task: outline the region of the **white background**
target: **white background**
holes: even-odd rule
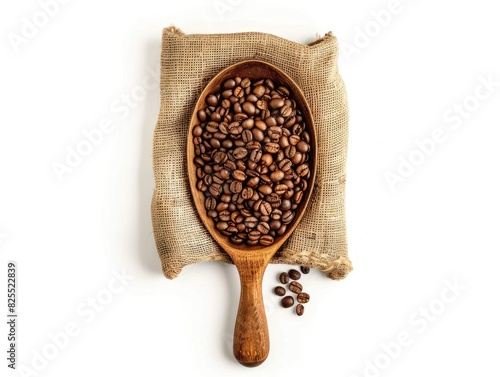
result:
[[[3,2],[0,11],[1,38],[0,231],[0,295],[2,323],[6,322],[6,262],[13,259],[18,265],[18,362],[39,376],[297,376],[321,373],[325,376],[498,376],[499,296],[500,130],[500,26],[496,1],[457,1],[403,0],[394,8],[387,0],[318,2],[226,0],[216,1],[69,1],[44,18],[39,1]],[[231,352],[231,340],[238,297],[238,278],[234,266],[210,263],[188,266],[175,281],[163,278],[152,232],[149,207],[153,188],[151,145],[160,98],[157,85],[119,113],[112,106],[123,106],[124,97],[139,92],[143,77],[153,82],[159,58],[162,28],[174,24],[187,33],[262,31],[305,43],[332,30],[343,46],[338,64],[347,86],[351,113],[346,204],[350,253],[355,268],[345,281],[333,282],[315,270],[301,280],[312,298],[302,318],[280,307],[271,291],[283,266],[269,266],[263,285],[271,338],[271,352],[267,361],[256,369],[246,369],[234,361]],[[106,118],[115,126],[74,168],[59,179],[51,165],[65,162],[68,147],[74,148]],[[0,330],[1,376],[15,374],[6,367],[7,325]],[[428,155],[420,153],[416,143],[441,133],[440,144],[426,144]],[[114,276],[124,270],[135,279],[122,284]],[[411,159],[418,167],[402,167],[401,159]],[[392,191],[386,176],[400,177]],[[482,81],[492,80],[497,86],[478,88]],[[408,338],[400,347],[394,345],[401,333]],[[465,107],[461,115],[454,114],[454,105]],[[446,289],[449,284],[459,284],[455,293]],[[23,25],[35,21],[38,31]],[[101,300],[93,310],[89,300]],[[69,326],[71,337],[60,335]]]

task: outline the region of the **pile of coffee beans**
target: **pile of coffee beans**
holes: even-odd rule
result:
[[[288,283],[288,290],[296,295],[296,300],[298,304],[295,309],[295,311],[298,316],[302,316],[304,313],[304,304],[308,302],[311,296],[303,291],[303,286],[297,280],[301,279],[301,274],[297,269],[292,269],[287,272],[282,272],[279,276],[279,282],[286,286]],[[284,296],[281,302],[282,307],[287,308],[292,307],[295,302],[294,298],[290,295],[286,295],[286,289],[282,286],[278,286],[274,288],[274,293],[279,296]],[[308,274],[310,271],[309,267],[301,266],[300,268],[303,274]]]
[[[276,238],[284,234],[296,215],[296,211],[306,192],[311,174],[309,164],[311,139],[301,112],[288,88],[269,79],[251,80],[247,78],[234,77],[225,81],[218,92],[210,94],[205,98],[206,106],[197,113],[199,124],[195,125],[192,131],[195,154],[194,162],[197,168],[197,189],[204,193],[206,213],[214,222],[217,229],[235,244],[260,245],[267,246],[273,244]]]

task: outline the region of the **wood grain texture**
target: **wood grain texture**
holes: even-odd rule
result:
[[[294,81],[280,69],[268,63],[256,60],[247,60],[228,67],[217,74],[207,85],[200,95],[193,111],[187,139],[187,165],[190,188],[195,206],[202,221],[207,229],[215,240],[228,254],[235,264],[239,272],[241,284],[241,293],[235,328],[233,349],[235,358],[242,364],[246,366],[258,366],[266,359],[270,349],[267,322],[265,314],[262,296],[262,280],[264,272],[271,258],[291,234],[298,224],[302,217],[313,190],[316,173],[316,150],[317,145],[315,129],[311,112],[303,93]],[[293,98],[301,110],[311,138],[310,165],[311,175],[308,188],[304,194],[304,198],[297,209],[294,219],[283,236],[277,238],[271,246],[253,246],[232,244],[230,240],[216,229],[213,220],[208,217],[204,205],[205,195],[196,189],[196,167],[194,163],[195,156],[192,131],[199,122],[197,118],[197,112],[205,107],[206,95],[220,91],[221,85],[224,81],[237,76],[254,80],[264,78],[268,78],[289,88]]]
[[[258,252],[245,255],[234,255],[233,260],[239,271],[241,286],[241,290],[240,299],[234,334],[233,352],[236,359],[242,364],[246,366],[258,366],[266,359],[269,353],[270,344],[266,317],[264,307],[262,293],[262,281],[265,270],[273,253],[262,254]]]

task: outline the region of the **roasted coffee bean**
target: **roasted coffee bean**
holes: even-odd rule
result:
[[[301,152],[297,151],[296,152],[292,158],[291,156],[291,159],[292,163],[298,165],[296,164],[301,164],[303,161],[303,154]]]
[[[273,98],[269,103],[269,107],[273,109],[277,109],[283,106],[284,106],[284,100],[281,98]],[[216,101],[215,104],[217,103]]]
[[[219,230],[226,230],[228,227],[229,226],[227,222],[224,221],[220,221],[216,223],[216,228]]]
[[[258,85],[253,88],[253,93],[256,97],[260,98],[265,94],[266,90],[266,88],[262,85]]]
[[[285,308],[288,308],[294,305],[294,301],[293,297],[289,296],[285,296],[281,301],[281,305]]]
[[[281,201],[281,200],[278,194],[273,192],[265,197],[266,201],[267,201],[272,205],[276,203],[280,203]]]
[[[245,129],[242,133],[242,138],[243,142],[247,143],[253,140],[253,135],[251,131],[247,129]]]
[[[244,241],[245,240],[241,238],[236,236],[231,236],[230,240],[234,243],[237,244],[242,244]]]
[[[222,192],[222,187],[220,184],[214,183],[209,188],[210,194],[214,196],[214,197],[219,196]]]
[[[260,233],[264,235],[268,233],[270,230],[270,225],[266,222],[261,222],[257,225],[257,229]]]
[[[286,225],[282,225],[277,231],[276,229],[276,235],[280,236],[284,234],[286,231],[287,227]]]
[[[233,181],[230,186],[230,191],[233,193],[237,194],[241,192],[243,188],[243,186],[241,182],[239,181]]]
[[[258,219],[256,217],[250,216],[251,217],[247,217],[244,221],[245,226],[248,228],[252,229],[256,227],[258,223]]]
[[[282,135],[282,128],[278,126],[272,126],[268,128],[267,133],[267,134],[271,139],[275,141],[280,139]]]
[[[276,230],[280,229],[282,225],[281,221],[277,220],[272,220],[269,224],[270,229],[275,230]]]
[[[290,159],[294,157],[297,151],[296,152],[296,147],[292,145],[290,145],[286,147],[284,151],[285,156]]]
[[[230,225],[227,229],[227,231],[233,233],[237,233],[238,231],[238,230],[234,225]]]
[[[274,187],[274,189],[275,193],[279,196],[282,196],[288,189],[289,188],[285,185],[283,184],[279,184]]]
[[[285,288],[281,287],[282,286],[277,286],[276,288],[275,286],[274,293],[279,296],[283,296],[287,293],[286,292]]]
[[[273,160],[272,154],[266,153],[264,154],[263,154],[260,161],[261,165],[266,166],[270,166],[272,164]]]
[[[270,178],[267,174],[261,174],[260,177],[261,181],[266,184],[271,184],[272,182]],[[264,168],[262,168],[262,173],[266,170],[264,165]]]
[[[254,115],[256,111],[256,108],[254,104],[250,102],[245,102],[242,104],[242,108],[245,113],[249,115]]]
[[[218,152],[214,155],[213,160],[216,164],[222,164],[226,162],[228,158],[227,154],[224,152]]]
[[[259,243],[264,246],[268,246],[274,243],[274,238],[272,236],[268,235],[264,235],[260,238]]]
[[[234,79],[227,79],[223,84],[222,88],[225,89],[231,89],[235,87],[236,85],[236,83]]]
[[[280,182],[284,177],[284,172],[281,170],[276,170],[270,174],[270,177],[273,182]]]
[[[223,210],[219,209],[219,219],[223,221],[230,221],[231,219],[231,212],[227,210]],[[228,205],[226,203],[226,209]]]
[[[291,209],[291,205],[292,205],[291,201],[288,199],[283,199],[281,203],[280,209],[285,212]]]
[[[280,113],[284,118],[288,117],[292,114],[293,110],[290,106],[286,106],[286,105],[282,107],[281,106]]]
[[[227,135],[221,132],[217,132],[215,133],[214,133],[213,137],[219,141],[224,141],[222,140],[226,139]],[[220,144],[218,147],[213,147],[216,148],[220,148]]]
[[[241,81],[240,85],[242,88],[246,88],[250,86],[251,84],[251,83],[250,79],[246,78],[245,78]]]
[[[260,239],[261,235],[261,233],[257,230],[253,230],[248,233],[248,239],[254,241],[258,241]]]
[[[274,116],[270,116],[265,119],[265,124],[269,127],[276,126],[277,124],[276,118]]]
[[[275,86],[274,85],[273,81],[269,79],[265,79],[264,82],[265,85],[268,89],[273,90]]]
[[[210,141],[210,143],[211,147],[215,149],[219,149],[221,146],[221,144],[219,140],[215,138],[212,138]]]
[[[253,195],[254,193],[253,189],[250,187],[245,187],[241,192],[241,197],[246,200],[250,199]]]
[[[268,102],[264,100],[258,100],[256,103],[256,107],[261,110],[267,110],[268,108]]]
[[[309,168],[308,164],[302,164],[296,168],[296,172],[299,176],[303,177],[307,175],[309,172]]]
[[[281,211],[278,209],[273,209],[272,214],[271,212],[270,218],[274,220],[280,220],[282,216],[282,211]]]
[[[297,295],[297,300],[298,302],[303,304],[308,302],[310,298],[310,295],[306,293],[302,292]]]
[[[203,181],[205,185],[209,186],[213,183],[213,179],[212,175],[208,174],[207,174],[203,177]],[[216,183],[218,183],[217,181]]]
[[[306,153],[309,152],[310,148],[310,145],[305,142],[306,141],[300,140],[296,146],[297,150],[298,150],[302,153]]]
[[[236,159],[243,159],[247,156],[248,152],[248,150],[243,147],[237,147],[233,152],[233,157]]]
[[[279,86],[276,90],[280,95],[288,97],[290,95],[289,91],[286,87],[282,86]]]
[[[293,280],[299,280],[301,276],[300,272],[294,269],[292,269],[288,271],[288,276]]]
[[[258,177],[251,177],[247,182],[247,186],[251,188],[256,188],[260,181],[260,178]]]
[[[217,229],[235,243],[240,244],[268,246],[275,242],[275,238],[282,236],[293,221],[299,204],[308,192],[308,181],[311,176],[310,163],[311,138],[301,113],[288,88],[269,79],[252,80],[248,78],[235,77],[224,80],[219,92],[211,93],[205,97],[206,106],[197,112],[198,124],[194,125],[192,131],[197,179],[196,186],[205,196],[204,203],[208,216],[213,219]]]
[[[270,142],[269,142],[265,144],[264,147],[266,151],[273,154],[278,152],[280,148],[278,143]]]
[[[294,293],[297,294],[301,293],[303,288],[301,284],[296,281],[294,281],[289,284],[289,290]]]
[[[209,94],[206,99],[206,103],[210,106],[216,106],[218,102],[218,97],[213,94]]]
[[[291,135],[291,137],[290,135],[288,139],[290,144],[291,145],[296,146],[300,141],[300,136],[296,135]]]
[[[204,178],[205,174],[201,168],[199,166],[196,171],[197,178],[200,179]]]
[[[203,110],[199,110],[197,113],[198,120],[203,123],[207,121],[208,117],[205,111]]]
[[[268,195],[272,193],[273,192],[273,188],[269,185],[261,185],[260,187],[259,185],[258,191],[264,195]]]
[[[266,201],[262,201],[262,202],[259,207],[259,209],[260,213],[267,216],[271,214],[272,210],[273,210],[271,204]]]
[[[295,193],[293,197],[294,202],[297,204],[298,204],[302,201],[303,195],[303,191],[299,191],[295,192]]]
[[[243,171],[239,170],[234,170],[232,174],[233,178],[239,181],[244,181],[247,177],[245,173]]]
[[[283,284],[287,284],[289,281],[289,276],[286,272],[282,272],[279,276],[279,281]]]
[[[215,198],[213,197],[207,197],[205,200],[205,208],[208,210],[214,210],[217,204],[217,202]]]
[[[284,159],[280,161],[278,165],[279,169],[280,169],[284,172],[285,172],[289,171],[292,167],[292,163],[288,158],[284,158]]]
[[[260,143],[257,141],[253,141],[253,140],[246,143],[246,147],[249,151],[250,152],[254,150],[259,150],[260,152],[261,147]],[[243,143],[243,140],[242,141]]]
[[[285,224],[290,224],[294,217],[294,213],[290,210],[289,210],[285,212],[284,211],[282,218],[282,222]]]
[[[298,304],[296,307],[296,313],[298,316],[302,316],[304,313],[304,306],[302,304]]]
[[[241,86],[237,86],[233,91],[233,95],[238,98],[242,98],[245,95],[244,90]]]
[[[259,149],[254,149],[256,150],[252,150],[249,157],[251,161],[255,162],[259,162],[262,157],[263,154],[261,150]]]
[[[308,274],[310,272],[310,268],[306,266],[300,266],[300,268],[303,274]]]
[[[202,127],[200,125],[196,125],[193,129],[193,133],[192,131],[194,137],[200,137],[202,135],[203,131]]]
[[[213,133],[218,132],[218,128],[219,124],[216,122],[211,121],[206,125],[205,130],[209,132],[209,133]]]

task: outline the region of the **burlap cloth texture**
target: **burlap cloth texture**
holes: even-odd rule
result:
[[[216,243],[202,224],[191,198],[186,166],[186,140],[189,123],[197,98],[206,84],[223,68],[243,60],[258,59],[274,64],[292,77],[303,91],[313,114],[318,139],[316,184],[308,208],[297,228],[271,262],[306,266],[323,271],[332,279],[343,279],[352,269],[347,247],[344,202],[345,182],[345,169],[348,134],[348,107],[344,83],[337,70],[338,40],[330,33],[306,45],[294,42],[269,34],[254,32],[227,34],[184,34],[174,26],[163,29],[161,61],[161,106],[154,134],[153,156],[155,188],[151,206],[154,235],[164,274],[169,279],[175,278],[186,265],[206,261],[215,261],[231,263],[231,259]]]

